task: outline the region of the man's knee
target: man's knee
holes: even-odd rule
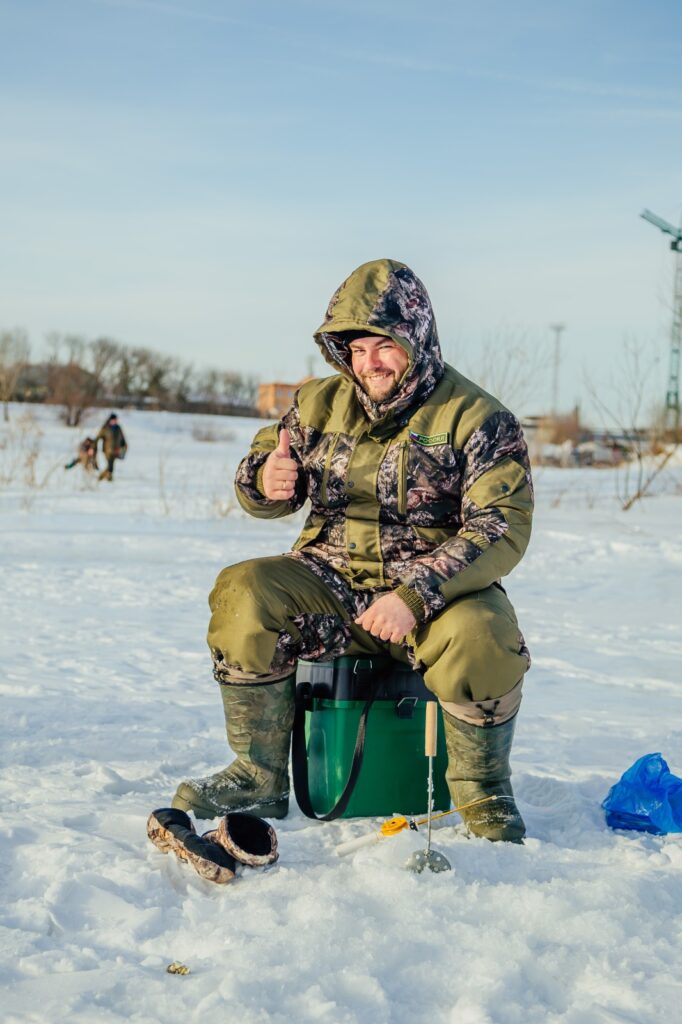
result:
[[[529,665],[528,653],[511,604],[502,590],[492,587],[456,600],[431,622],[417,637],[416,655],[426,667],[425,681],[442,702],[458,705],[495,701],[508,695],[521,680]]]
[[[223,672],[225,678],[248,672],[250,676],[283,675],[298,657],[313,659],[325,656],[334,657],[344,652],[351,640],[346,610],[318,577],[299,561],[282,555],[245,561],[225,569],[220,573],[209,600],[212,613],[207,639],[215,659],[228,666]]]
[[[274,652],[274,646],[279,634],[292,615],[292,602],[288,586],[291,560],[278,556],[246,560],[221,570],[209,599],[211,615],[207,639],[209,646],[245,666],[253,654],[262,672],[265,659],[269,661]]]
[[[282,591],[281,577],[287,570],[282,557],[250,559],[223,569],[219,575],[209,598],[211,613],[207,639],[217,669],[219,664],[221,681],[267,678],[274,671],[276,678],[286,673],[287,665],[273,666],[278,636],[289,614],[285,595]]]
[[[247,560],[225,568],[219,574],[209,597],[209,606],[212,612],[223,612],[232,613],[265,606],[271,602],[276,571],[273,563],[280,560],[275,558],[257,558]]]

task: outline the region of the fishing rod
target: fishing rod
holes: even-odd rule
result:
[[[383,823],[379,830],[358,838],[350,840],[338,845],[335,850],[338,856],[345,856],[362,847],[378,842],[383,839],[392,837],[407,829],[418,831],[420,826],[460,811],[499,799],[498,793],[493,795],[481,798],[462,804],[447,811],[441,812],[418,820],[410,819],[400,815],[395,816]]]

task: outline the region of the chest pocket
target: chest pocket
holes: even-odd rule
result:
[[[461,504],[462,461],[450,444],[422,445],[411,440],[405,443],[405,448],[399,461],[399,501],[403,506],[402,513],[426,525],[433,523],[451,524],[461,517]]]

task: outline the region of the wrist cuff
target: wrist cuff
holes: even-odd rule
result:
[[[263,477],[265,462],[263,462],[257,471],[255,479],[255,488],[263,498],[266,498],[263,485]]]
[[[414,590],[401,583],[396,589],[395,593],[408,607],[415,617],[418,624],[423,624],[426,613],[426,607],[419,594]]]

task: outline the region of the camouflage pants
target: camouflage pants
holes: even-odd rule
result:
[[[222,570],[208,601],[212,612],[208,635],[216,679],[226,685],[269,683],[293,674],[298,660],[329,660],[343,654],[362,656],[384,654],[410,663],[423,672],[426,685],[444,703],[466,706],[472,702],[495,702],[511,692],[529,667],[529,657],[511,603],[502,589],[495,586],[457,598],[433,619],[397,645],[377,640],[352,621],[382,592],[353,591],[348,583],[329,567],[303,557],[285,555],[248,560]]]

